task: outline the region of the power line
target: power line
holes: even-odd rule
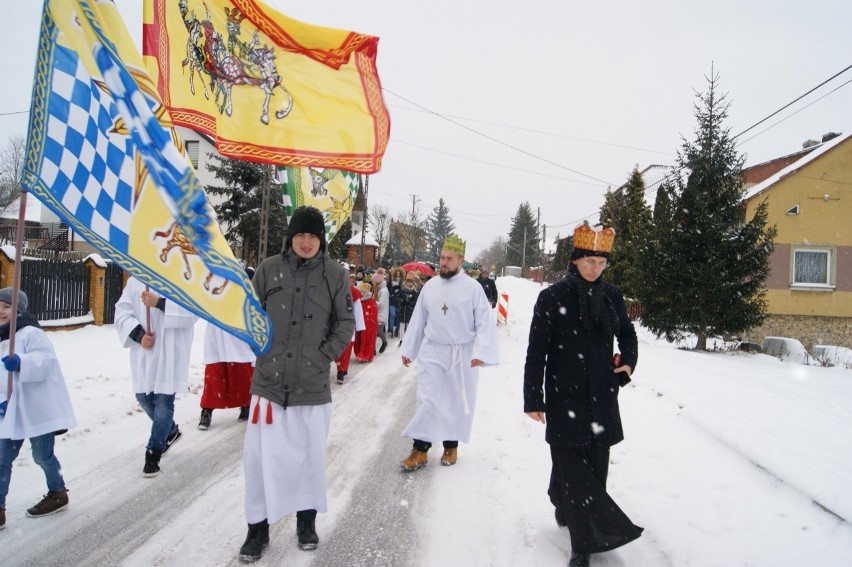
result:
[[[852,69],[852,65],[847,66],[847,67],[795,99],[781,108],[749,127],[732,138],[734,140],[743,134],[749,131],[769,119],[813,92],[840,75],[851,69]]]
[[[570,168],[563,165],[502,141],[458,122],[446,116],[431,110],[383,87],[383,91],[387,92],[433,115],[449,122],[461,128],[499,144],[521,153],[562,169],[607,185],[613,185],[606,181]]]
[[[852,64],[842,70],[776,111],[747,128],[731,139],[733,140],[764,122],[816,90],[842,74],[852,69]],[[819,98],[757,134],[737,145],[740,145],[767,131],[776,125],[793,116],[846,85],[852,82],[850,79]],[[651,186],[645,189],[646,194],[654,187],[660,186],[665,182],[676,175],[680,174],[684,167],[673,168],[671,172],[656,182]],[[550,225],[554,227],[559,226],[566,226],[577,223],[592,216],[594,213],[580,217],[580,218],[562,225]]]
[[[610,142],[581,137],[574,136],[553,132],[507,124],[469,118],[455,115],[445,114],[445,116],[462,120],[501,127],[511,129],[561,138],[588,142],[607,146],[659,154],[669,156],[671,152],[665,152]],[[430,113],[430,111],[400,106],[396,106],[400,109],[415,112]]]
[[[594,184],[584,181],[557,176],[521,168],[514,167],[504,164],[492,162],[458,154],[409,142],[402,141],[396,138],[391,138],[391,141],[425,150],[475,162],[487,165],[521,172],[570,182],[591,185],[595,187],[599,187],[598,183]]]

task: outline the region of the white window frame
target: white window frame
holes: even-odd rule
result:
[[[835,287],[835,268],[834,263],[836,256],[833,247],[805,246],[794,246],[791,251],[791,270],[790,274],[791,284],[791,288],[798,289],[833,290]],[[796,259],[797,253],[817,253],[826,255],[826,282],[802,282],[796,281]]]

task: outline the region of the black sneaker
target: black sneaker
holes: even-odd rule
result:
[[[337,375],[337,383],[339,384],[343,384],[345,379],[346,373],[344,372],[338,372]]]
[[[248,421],[249,417],[249,406],[244,406],[240,408],[240,412],[238,417],[238,421],[240,422],[244,422]]]
[[[210,427],[212,418],[212,409],[202,409],[198,426],[198,430],[206,430]]]
[[[145,456],[145,464],[143,468],[143,477],[153,477],[158,475],[160,471],[159,463],[162,452],[157,449],[147,449]]]
[[[49,515],[58,512],[67,508],[69,501],[66,488],[60,491],[50,491],[45,495],[41,501],[26,511],[26,516],[34,518]]]
[[[255,524],[249,524],[247,537],[239,552],[239,560],[246,563],[254,562],[260,559],[264,548],[268,545],[269,540],[268,523],[266,519]]]
[[[297,535],[299,548],[305,550],[312,550],[317,548],[319,542],[319,538],[315,529],[315,520],[302,519],[297,517]]]
[[[383,353],[386,350],[387,346],[387,342],[383,342],[379,350],[379,353]]]
[[[169,450],[171,446],[181,439],[182,433],[176,423],[175,428],[168,436],[166,442],[166,448],[162,452],[163,455]]]

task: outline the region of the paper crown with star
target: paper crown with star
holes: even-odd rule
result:
[[[615,230],[610,227],[598,227],[592,228],[587,221],[575,228],[573,236],[573,248],[571,256],[571,260],[589,256],[599,256],[609,259],[610,257],[615,237]]]
[[[454,234],[449,234],[446,238],[443,244],[443,250],[457,253],[463,256],[465,253],[466,243],[461,238]]]

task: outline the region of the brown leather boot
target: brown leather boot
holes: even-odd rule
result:
[[[453,447],[454,448],[445,448],[443,454],[441,458],[441,465],[446,466],[451,466],[456,464],[457,458],[457,448]]]
[[[410,455],[400,463],[402,469],[406,471],[413,471],[426,465],[428,461],[427,453],[413,448]]]
[[[7,511],[3,508],[0,508],[0,529],[6,528],[5,527],[6,520],[5,511]]]

